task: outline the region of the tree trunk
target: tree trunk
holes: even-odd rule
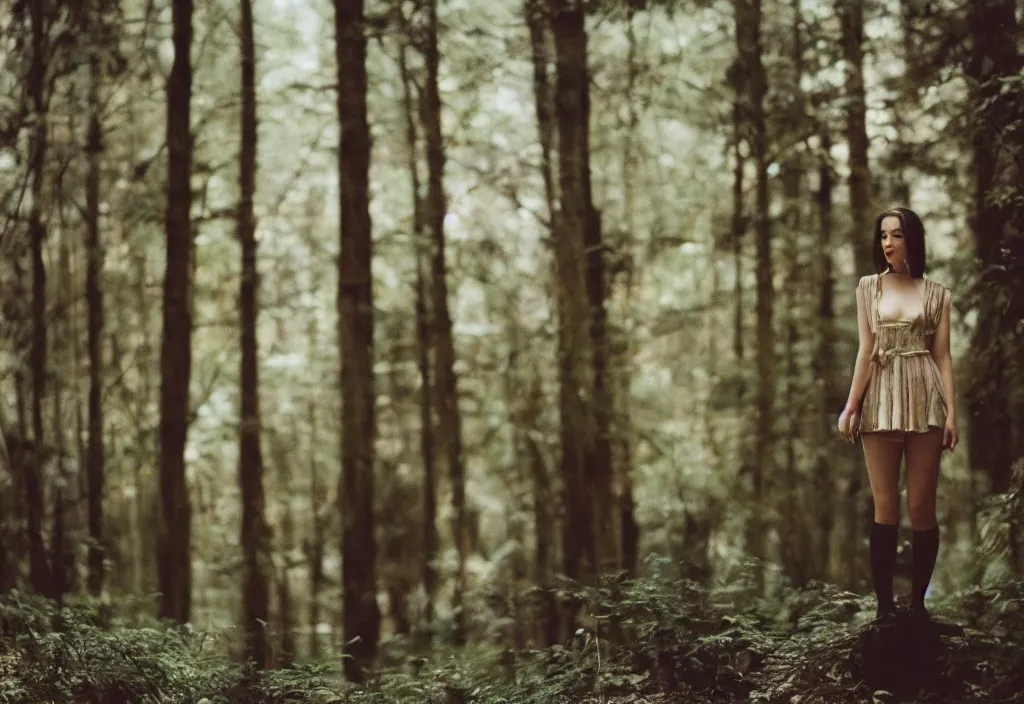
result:
[[[820,127],[821,138],[819,168],[819,188],[816,195],[821,266],[819,270],[817,315],[818,327],[818,346],[813,365],[816,378],[822,380],[819,434],[814,472],[814,532],[817,536],[814,558],[817,568],[814,573],[821,579],[828,579],[831,561],[831,538],[835,521],[835,486],[833,471],[838,439],[835,429],[835,422],[842,402],[840,385],[836,377],[836,334],[834,300],[833,249],[833,171],[831,159],[831,137],[828,125],[823,123]]]
[[[744,124],[745,120],[741,96],[737,95],[734,100],[733,109],[733,171],[731,237],[733,252],[734,284],[733,339],[733,353],[737,363],[742,362],[744,358],[743,326],[744,300],[743,269],[742,265],[743,249],[743,241],[747,228],[747,220],[744,203],[744,175],[746,163],[742,148],[745,129]]]
[[[545,185],[545,194],[547,202],[549,221],[552,225],[556,214],[556,206],[558,195],[555,182],[553,156],[556,139],[555,106],[554,92],[548,69],[553,60],[550,49],[550,30],[547,18],[548,14],[543,0],[524,0],[524,12],[530,35],[536,117],[538,126],[538,136],[542,154],[541,174]]]
[[[637,575],[639,559],[639,527],[636,520],[633,487],[633,456],[631,402],[632,361],[636,336],[633,303],[636,241],[635,190],[633,177],[634,141],[638,133],[640,120],[637,110],[636,84],[639,76],[637,61],[637,42],[634,23],[635,11],[631,5],[627,10],[627,35],[628,43],[626,100],[628,112],[623,159],[623,198],[627,237],[620,244],[620,256],[626,259],[626,274],[622,297],[622,322],[625,338],[616,345],[618,351],[612,364],[616,374],[616,390],[614,402],[617,452],[613,453],[617,488],[619,547],[622,569],[633,578]]]
[[[466,510],[465,487],[465,467],[456,375],[454,371],[455,356],[448,296],[444,225],[446,210],[446,196],[443,185],[445,158],[441,119],[441,105],[438,81],[439,50],[438,45],[437,0],[428,0],[426,4],[427,24],[423,50],[427,73],[424,86],[422,111],[428,172],[426,207],[426,218],[432,237],[431,280],[433,328],[437,390],[436,396],[439,437],[450,477],[452,494],[452,533],[458,557],[458,574],[453,593],[453,641],[460,646],[466,642],[466,617],[464,603],[468,575],[466,565],[469,549],[469,517]]]
[[[340,181],[340,241],[338,307],[342,410],[341,444],[342,452],[341,484],[339,491],[342,527],[343,622],[346,658],[343,664],[348,680],[362,683],[376,654],[380,632],[380,614],[376,599],[376,544],[374,532],[375,396],[374,386],[372,256],[369,190],[370,137],[367,115],[366,39],[364,33],[364,0],[335,0],[336,65],[338,73],[337,103],[341,137],[338,158]]]
[[[988,131],[976,127],[972,137],[972,169],[974,176],[974,195],[971,222],[982,285],[988,287],[981,297],[971,348],[981,351],[981,368],[974,370],[968,394],[969,461],[972,468],[988,473],[992,493],[1006,492],[1011,482],[1013,420],[1011,416],[1010,382],[1005,373],[1009,360],[1005,330],[1012,329],[1012,323],[1003,320],[995,291],[999,284],[990,279],[1001,263],[1009,215],[1008,209],[989,199],[996,186],[1001,147]],[[1000,87],[999,78],[1013,75],[1020,69],[1021,61],[1016,45],[1017,25],[1013,0],[988,0],[970,3],[967,20],[973,46],[964,70],[972,84],[972,100],[975,110],[998,94]]]
[[[309,642],[310,658],[314,660],[320,656],[320,648],[319,627],[321,619],[320,612],[320,595],[323,590],[325,579],[323,557],[324,559],[326,536],[326,523],[324,511],[327,504],[326,485],[321,476],[317,454],[320,450],[315,399],[311,397],[308,403],[308,423],[310,435],[310,445],[308,450],[310,477],[310,498],[312,530],[306,546],[307,560],[309,564]],[[318,338],[315,317],[310,322],[310,350],[318,349]]]
[[[102,342],[104,327],[102,276],[104,255],[100,240],[100,189],[103,134],[99,88],[102,79],[98,53],[93,49],[89,62],[90,77],[89,96],[90,114],[87,146],[88,168],[86,187],[86,223],[85,238],[86,260],[86,291],[89,374],[88,407],[88,436],[86,456],[89,543],[87,559],[88,573],[87,582],[89,593],[97,597],[103,592],[104,572],[103,503],[104,481],[104,452],[102,387],[103,373]]]
[[[864,0],[837,0],[842,32],[842,41],[845,72],[846,134],[849,147],[850,175],[849,179],[850,209],[853,226],[850,232],[850,240],[853,250],[856,270],[861,276],[873,272],[872,245],[872,189],[868,158],[869,143],[866,128],[866,103],[864,77],[864,21],[863,16]]]
[[[749,134],[756,175],[755,228],[756,263],[757,372],[756,418],[754,457],[750,466],[752,497],[752,514],[747,533],[747,548],[751,556],[760,561],[766,558],[765,532],[766,482],[772,479],[774,471],[774,436],[775,358],[773,322],[773,278],[771,243],[771,225],[769,207],[768,160],[764,103],[767,90],[767,82],[762,60],[761,28],[762,17],[760,0],[744,1],[738,0],[734,4],[736,19],[736,34],[740,66],[745,73],[746,89],[743,99],[744,124]],[[758,568],[756,580],[759,591],[764,591],[763,571]]]
[[[29,5],[31,18],[32,50],[28,90],[31,98],[34,126],[31,145],[31,206],[29,216],[29,230],[31,242],[32,280],[32,317],[31,360],[33,451],[23,464],[26,495],[30,565],[30,582],[35,593],[50,596],[52,590],[51,577],[43,535],[43,524],[45,512],[45,495],[43,473],[44,458],[46,454],[43,418],[47,357],[46,302],[46,274],[42,250],[48,233],[44,219],[44,191],[48,130],[47,102],[45,98],[46,68],[46,53],[45,0],[32,0]]]
[[[254,23],[251,0],[241,0],[241,92],[240,199],[237,218],[238,238],[241,246],[240,325],[241,366],[240,373],[241,407],[239,438],[239,480],[242,504],[241,541],[244,557],[243,606],[248,658],[260,669],[270,666],[266,624],[269,619],[269,563],[262,456],[257,327],[258,321],[258,293],[257,248],[253,203],[257,162],[257,119],[256,108]]]
[[[605,569],[614,568],[617,562],[617,542],[614,530],[607,384],[606,375],[607,360],[604,270],[599,218],[592,204],[589,161],[589,92],[586,32],[582,5],[576,0],[549,0],[550,19],[555,45],[556,71],[555,110],[558,127],[560,206],[556,222],[556,269],[559,281],[560,402],[563,452],[562,466],[567,517],[563,556],[568,577],[591,582]]]
[[[159,552],[160,617],[184,623],[189,621],[191,613],[191,511],[185,469],[185,448],[187,439],[191,367],[193,234],[190,220],[192,143],[190,124],[192,76],[191,59],[193,0],[174,0],[172,9],[174,60],[167,85],[167,124],[168,170],[166,220],[166,273],[164,282],[160,406],[160,472],[163,521]]]
[[[403,98],[406,117],[406,139],[409,152],[409,167],[413,197],[413,223],[416,264],[416,316],[417,360],[421,389],[419,402],[420,418],[420,449],[423,465],[423,514],[422,518],[423,540],[421,578],[424,589],[424,607],[422,637],[424,644],[428,646],[432,640],[435,603],[437,587],[437,566],[439,543],[437,527],[437,512],[435,444],[433,410],[434,406],[433,379],[430,362],[432,346],[428,286],[424,268],[427,237],[418,158],[418,132],[412,82],[407,63],[407,44],[399,53],[399,65],[403,86]],[[403,27],[408,34],[408,25]]]

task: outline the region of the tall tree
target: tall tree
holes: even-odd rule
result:
[[[248,657],[261,669],[269,665],[269,655],[266,625],[269,617],[268,552],[262,453],[257,329],[259,280],[257,266],[257,241],[255,235],[254,199],[257,164],[257,146],[258,130],[255,79],[255,50],[252,0],[241,0],[241,95],[240,198],[237,216],[238,238],[241,246],[240,323],[241,366],[240,370],[241,410],[239,433],[239,479],[242,503],[241,540],[244,557],[243,605]]]
[[[639,558],[639,527],[636,520],[633,486],[633,453],[631,407],[632,360],[634,351],[635,327],[633,305],[636,240],[637,234],[634,172],[635,144],[640,125],[638,109],[637,85],[640,73],[637,57],[638,50],[635,26],[635,9],[632,5],[627,8],[627,38],[628,42],[626,99],[628,119],[625,129],[623,161],[623,202],[627,236],[619,243],[626,268],[622,299],[622,315],[625,340],[619,341],[612,366],[617,374],[614,401],[617,452],[613,454],[616,466],[615,475],[618,492],[618,528],[620,543],[621,568],[634,577],[637,573]]]
[[[1010,209],[1006,203],[993,198],[999,179],[1002,145],[989,132],[974,125],[971,141],[971,161],[974,182],[971,224],[982,283],[988,287],[979,298],[978,316],[971,346],[980,353],[978,368],[974,370],[968,396],[969,408],[969,449],[971,466],[988,474],[992,492],[1004,492],[1010,487],[1014,425],[1011,415],[1010,382],[1006,375],[1010,351],[1004,330],[1013,329],[1013,324],[1003,320],[999,297],[992,292],[999,289],[999,269],[1006,264],[1003,260]],[[1017,74],[1022,63],[1017,44],[1017,26],[1014,0],[988,0],[969,3],[966,17],[972,48],[964,69],[971,83],[973,106],[977,114],[1003,90],[999,79]]]
[[[166,126],[168,161],[167,196],[165,219],[166,247],[166,270],[163,289],[163,321],[161,355],[160,421],[160,464],[162,523],[160,534],[158,576],[161,595],[160,617],[184,623],[191,618],[191,510],[185,471],[185,451],[189,419],[189,391],[191,374],[192,306],[194,241],[190,213],[192,199],[190,181],[192,162],[191,109],[192,75],[191,59],[193,0],[173,0],[172,14],[174,58],[167,86]]]
[[[864,76],[864,0],[837,0],[841,25],[843,56],[845,73],[846,135],[849,148],[849,200],[852,223],[850,237],[856,269],[861,276],[873,271],[871,248],[872,198],[871,174],[869,168],[868,153],[869,144],[866,128],[866,94]]]
[[[608,401],[604,265],[599,218],[592,201],[589,154],[589,73],[587,63],[587,38],[583,5],[579,0],[549,0],[548,8],[555,49],[556,80],[555,93],[555,113],[558,130],[558,177],[560,188],[559,210],[555,219],[555,246],[559,296],[559,352],[562,467],[566,514],[564,553],[565,571],[570,578],[591,580],[604,569],[617,565],[617,542],[614,529]]]
[[[761,0],[736,0],[734,4],[736,37],[739,67],[743,74],[742,113],[741,120],[748,137],[755,169],[755,198],[754,225],[756,260],[756,317],[757,365],[756,422],[754,456],[749,466],[752,486],[753,513],[748,526],[747,547],[752,557],[765,559],[765,482],[774,475],[774,408],[776,364],[773,324],[773,275],[771,241],[772,232],[769,208],[768,151],[765,111],[767,80],[763,64]]]
[[[444,224],[447,207],[443,181],[445,158],[438,73],[439,66],[437,0],[425,0],[426,26],[423,46],[426,74],[422,96],[423,102],[422,110],[428,174],[425,216],[432,237],[430,289],[432,293],[433,343],[435,354],[437,416],[440,442],[451,482],[452,499],[452,533],[458,557],[458,572],[453,595],[453,641],[459,645],[466,641],[464,596],[467,588],[467,561],[469,546],[469,518],[466,508],[462,428],[458,402],[457,378],[454,371],[455,357],[451,318],[449,312]]]
[[[552,505],[554,497],[550,472],[536,437],[538,421],[544,402],[543,388],[538,374],[534,373],[531,378],[521,425],[529,463],[532,487],[535,543],[534,560],[534,581],[539,588],[540,641],[550,646],[559,641],[559,621],[551,577],[556,559],[552,546],[556,530],[556,511]],[[545,0],[524,0],[523,9],[530,36],[535,112],[542,157],[541,174],[545,188],[546,210],[549,230],[554,235],[558,195],[555,178],[554,155],[557,133],[555,118],[554,88],[548,68],[552,62],[550,28]],[[562,327],[560,322],[560,344]]]
[[[834,418],[842,401],[840,384],[836,374],[837,366],[835,357],[836,333],[834,301],[833,222],[833,184],[832,141],[829,127],[822,116],[818,160],[818,188],[816,194],[819,242],[822,254],[821,267],[814,267],[818,275],[817,316],[817,349],[814,359],[815,378],[822,380],[816,457],[814,464],[814,492],[815,496],[814,533],[817,537],[815,543],[814,560],[817,565],[816,572],[820,578],[827,578],[831,557],[831,538],[834,521],[834,480],[832,474],[832,465],[838,440],[834,431]]]
[[[365,680],[367,668],[376,655],[380,632],[380,614],[376,599],[376,543],[374,531],[375,398],[374,377],[372,255],[369,191],[370,138],[367,111],[366,39],[364,33],[364,0],[335,0],[335,43],[337,78],[337,105],[340,128],[338,166],[340,177],[340,230],[339,284],[337,300],[340,350],[342,413],[341,440],[342,453],[341,484],[339,491],[342,526],[343,629],[346,645],[345,674],[353,682]]]
[[[29,227],[32,277],[32,328],[30,362],[32,386],[32,404],[31,409],[34,452],[23,463],[27,505],[30,568],[30,582],[37,593],[49,596],[51,592],[51,577],[43,535],[45,498],[43,463],[46,454],[43,415],[47,359],[46,275],[43,251],[48,229],[44,220],[45,176],[48,140],[48,103],[46,98],[47,72],[47,3],[43,0],[31,0],[29,5],[31,28],[31,60],[28,84],[33,118],[30,165],[31,173],[31,206],[29,214]]]
[[[403,45],[399,54],[399,65],[403,86],[403,99],[406,118],[406,140],[409,153],[409,170],[413,200],[413,228],[415,243],[416,275],[415,306],[417,350],[417,365],[420,378],[420,453],[423,466],[422,490],[423,506],[422,522],[423,546],[420,569],[425,598],[423,633],[428,644],[432,637],[437,583],[437,565],[439,542],[437,526],[437,502],[434,417],[434,378],[431,367],[432,344],[429,294],[425,260],[427,235],[418,156],[419,132],[416,116],[418,112],[413,94],[413,82],[406,57],[412,40],[407,19],[401,14],[402,25],[410,42]]]
[[[102,593],[104,576],[103,498],[104,484],[104,450],[102,390],[104,369],[103,365],[102,342],[104,328],[102,276],[104,257],[100,239],[100,199],[103,140],[102,107],[100,97],[102,74],[98,47],[92,46],[89,55],[89,118],[87,142],[88,168],[86,179],[85,239],[86,267],[85,293],[86,297],[89,371],[88,412],[88,434],[86,460],[89,542],[87,559],[88,571],[87,583],[90,594],[97,596]]]

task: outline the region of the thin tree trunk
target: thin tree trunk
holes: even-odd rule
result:
[[[312,534],[308,542],[307,557],[309,564],[309,610],[308,615],[310,633],[309,640],[310,658],[315,660],[321,655],[319,629],[321,619],[320,612],[320,595],[323,589],[325,579],[323,561],[326,537],[326,530],[323,512],[326,501],[326,487],[321,477],[316,454],[319,450],[318,443],[318,427],[315,401],[311,398],[308,404],[308,418],[310,437],[309,458],[312,523]],[[317,349],[315,327],[311,332],[311,349]]]
[[[68,475],[66,457],[66,438],[64,432],[64,379],[60,376],[56,376],[50,390],[53,412],[51,417],[54,452],[56,459],[56,478],[53,495],[51,542],[51,595],[58,604],[64,604],[64,597],[70,590],[70,582],[74,572],[73,553],[68,551],[67,488],[73,485]],[[52,323],[57,338],[66,341],[65,345],[53,351],[52,362],[57,368],[66,368],[68,345],[75,346],[78,341],[70,336],[70,298],[68,288],[72,279],[68,238],[61,236],[58,245],[56,312],[53,316]],[[61,208],[61,218],[63,223],[63,212]]]
[[[751,151],[756,171],[755,230],[756,261],[757,375],[755,447],[750,469],[752,482],[752,513],[747,532],[747,548],[752,557],[762,561],[766,558],[765,532],[766,482],[773,478],[775,370],[776,366],[773,323],[773,276],[771,242],[771,224],[769,208],[767,136],[764,103],[767,90],[767,82],[762,60],[761,28],[762,17],[760,0],[737,0],[735,4],[737,45],[741,70],[745,71],[746,91],[743,98],[745,125],[750,135]],[[764,571],[759,567],[756,573],[756,588],[764,592]]]
[[[731,235],[734,275],[733,350],[736,362],[742,362],[744,357],[743,327],[744,295],[742,257],[743,253],[743,241],[747,228],[744,201],[744,177],[746,162],[742,149],[745,120],[740,95],[734,98],[733,111],[733,170]]]
[[[563,470],[567,522],[564,545],[565,571],[570,578],[592,581],[605,569],[617,566],[617,541],[614,533],[608,405],[605,291],[600,223],[592,202],[589,163],[589,87],[587,61],[587,39],[582,5],[576,0],[549,0],[550,20],[555,43],[556,71],[555,107],[558,127],[560,200],[556,239],[556,265],[559,281],[560,354]]]
[[[815,553],[816,573],[819,579],[828,579],[831,563],[831,538],[835,521],[835,485],[833,476],[834,460],[840,454],[835,450],[838,439],[835,430],[835,422],[842,400],[840,386],[836,377],[836,334],[834,301],[833,248],[833,168],[831,158],[832,143],[828,125],[823,123],[820,127],[821,138],[817,200],[818,228],[821,263],[818,280],[818,348],[814,360],[815,378],[822,380],[819,436],[817,447],[814,475],[815,515],[814,525],[817,538]]]
[[[280,530],[279,555],[283,555],[277,581],[277,627],[278,635],[276,651],[268,660],[277,668],[286,667],[295,662],[298,653],[295,635],[295,609],[291,579],[292,566],[291,555],[294,547],[295,521],[292,505],[292,495],[291,468],[289,464],[289,454],[284,447],[280,445],[281,436],[275,434],[272,453],[277,469],[277,482],[276,491],[280,513]],[[278,304],[283,306],[284,290],[283,286],[279,286],[278,291],[279,299]],[[273,568],[270,564],[268,543],[267,556],[268,570]],[[292,431],[295,437],[300,433],[296,424]],[[268,641],[268,652],[274,650]]]
[[[458,573],[452,598],[453,620],[453,640],[457,646],[466,643],[466,616],[464,602],[468,576],[466,566],[469,548],[469,517],[466,510],[465,489],[465,467],[456,375],[454,371],[455,356],[448,296],[444,225],[446,210],[446,197],[443,184],[445,157],[441,120],[441,107],[438,79],[439,52],[438,47],[437,0],[426,0],[427,24],[423,49],[427,73],[422,96],[426,154],[428,171],[426,206],[426,220],[432,236],[431,278],[433,334],[437,388],[436,396],[439,436],[450,478],[452,495],[452,533],[458,558]]]
[[[427,237],[418,160],[418,133],[413,88],[406,57],[407,45],[399,53],[399,64],[403,87],[403,98],[406,116],[406,139],[409,152],[409,168],[413,198],[413,226],[415,241],[416,273],[416,311],[417,361],[421,387],[419,403],[420,415],[420,452],[423,464],[423,513],[422,520],[423,538],[421,578],[425,594],[422,636],[425,645],[429,646],[432,639],[437,583],[437,567],[439,540],[437,525],[437,510],[435,444],[433,411],[434,405],[433,382],[430,361],[432,347],[428,284],[424,269]]]
[[[342,459],[341,485],[339,489],[342,529],[343,622],[346,658],[343,666],[348,680],[362,683],[376,654],[380,633],[380,614],[376,599],[376,544],[374,530],[375,401],[373,359],[373,303],[371,225],[369,209],[370,136],[367,115],[366,39],[364,33],[364,0],[335,0],[336,65],[338,73],[337,101],[341,136],[338,163],[340,177],[341,253],[339,259],[338,311],[341,372],[342,420],[341,437]]]
[[[168,169],[166,221],[166,270],[163,292],[163,321],[161,359],[160,423],[160,468],[163,523],[160,535],[159,561],[160,617],[184,623],[189,621],[191,614],[191,511],[185,469],[185,449],[187,440],[191,368],[193,233],[190,219],[191,197],[190,179],[192,158],[191,111],[192,69],[191,60],[193,0],[174,0],[172,7],[174,59],[167,85],[167,123]]]
[[[873,272],[871,232],[873,215],[871,211],[872,189],[868,157],[869,143],[866,128],[866,98],[864,78],[864,0],[837,0],[842,32],[842,42],[845,73],[846,133],[849,149],[850,176],[849,180],[850,208],[853,225],[850,235],[856,269],[860,276]]]
[[[29,229],[31,242],[32,282],[32,309],[31,362],[33,451],[23,464],[28,520],[28,536],[30,560],[30,582],[35,593],[50,596],[52,590],[51,577],[43,535],[43,524],[45,512],[45,494],[42,468],[45,449],[43,414],[47,359],[46,299],[46,274],[42,250],[48,233],[43,217],[43,206],[48,130],[47,103],[45,99],[46,47],[45,0],[32,0],[30,4],[32,51],[29,81],[29,90],[34,118],[30,167],[32,171]]]
[[[554,92],[548,69],[553,60],[550,49],[550,31],[547,18],[548,13],[543,0],[524,0],[524,11],[530,35],[536,117],[538,126],[538,137],[542,154],[541,174],[544,181],[549,223],[553,224],[558,196],[554,172],[554,153],[556,138],[555,105]]]
[[[258,244],[255,237],[255,219],[253,209],[257,163],[257,136],[258,130],[255,79],[255,51],[252,0],[241,0],[241,95],[240,198],[237,227],[241,250],[240,325],[241,366],[240,370],[241,408],[239,438],[240,450],[239,479],[242,503],[241,542],[245,561],[243,595],[244,620],[247,639],[247,656],[261,670],[270,665],[266,625],[269,619],[269,582],[268,530],[266,525],[259,391],[258,341],[257,337],[259,276],[257,266]]]
[[[543,453],[532,433],[536,428],[536,419],[545,403],[540,379],[535,374],[531,382],[529,414],[524,423],[524,441],[527,447],[533,493],[535,546],[534,555],[534,582],[539,589],[541,640],[547,647],[559,641],[559,617],[551,574],[557,553],[553,549],[557,527],[557,519],[551,507],[555,497],[551,484],[551,475],[544,459]],[[556,225],[558,218],[557,203],[559,198],[554,171],[554,151],[557,139],[555,112],[554,89],[549,72],[549,66],[553,61],[550,48],[550,28],[547,8],[542,0],[524,0],[524,13],[530,34],[535,105],[539,141],[542,153],[541,174],[544,182],[549,228],[555,238],[560,231]],[[564,362],[564,325],[560,319],[563,314],[560,309],[559,336],[560,371]],[[560,396],[560,411],[564,414],[565,409]],[[563,472],[566,466],[563,446]],[[563,443],[566,435],[563,421]],[[561,294],[556,305],[561,305]],[[567,553],[567,545],[562,550]]]
[[[104,578],[103,498],[104,484],[104,454],[102,390],[103,369],[102,342],[104,327],[102,279],[103,263],[103,252],[100,240],[100,189],[103,136],[99,90],[101,80],[99,58],[95,49],[90,55],[89,128],[87,145],[88,167],[86,186],[86,221],[85,238],[86,260],[86,292],[89,374],[88,407],[88,434],[86,460],[89,542],[87,560],[88,573],[87,582],[89,593],[97,597],[102,593]]]
[[[619,549],[622,569],[630,576],[636,577],[639,563],[639,527],[636,520],[633,487],[633,456],[631,410],[631,363],[636,329],[632,312],[635,264],[635,240],[637,231],[634,194],[634,140],[639,129],[636,88],[639,72],[637,64],[637,42],[634,23],[635,11],[632,5],[627,10],[627,35],[628,43],[626,99],[628,114],[623,160],[623,196],[627,233],[626,240],[619,245],[628,261],[622,303],[623,325],[626,339],[618,345],[620,351],[614,358],[613,366],[617,379],[617,391],[614,403],[617,428],[615,434],[618,452],[613,454],[617,461],[618,513]]]

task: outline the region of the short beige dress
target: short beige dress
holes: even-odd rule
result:
[[[869,323],[875,338],[871,359],[871,376],[861,405],[860,433],[894,431],[908,433],[927,432],[930,427],[944,428],[947,412],[947,401],[944,396],[940,373],[931,353],[931,348],[949,290],[937,282],[923,278],[923,313],[911,320],[887,321],[880,320],[879,305],[882,291],[879,274],[862,277],[859,284],[862,300],[867,304]]]

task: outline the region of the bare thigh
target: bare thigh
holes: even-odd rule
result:
[[[861,437],[874,505],[874,520],[878,523],[894,525],[899,524],[899,470],[904,448],[901,433],[864,433]]]
[[[907,504],[909,517],[914,530],[928,530],[936,525],[936,498],[942,449],[943,431],[937,428],[931,428],[927,433],[908,433],[906,437],[907,475]]]

